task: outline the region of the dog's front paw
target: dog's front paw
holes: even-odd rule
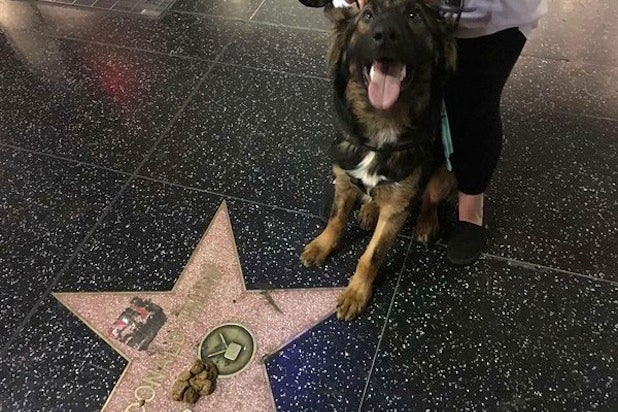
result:
[[[370,283],[360,281],[356,282],[353,278],[344,292],[339,296],[337,304],[337,315],[338,319],[349,321],[357,317],[366,307],[372,292],[372,287]]]
[[[307,267],[316,266],[321,266],[330,254],[333,248],[332,245],[328,244],[319,237],[308,244],[304,249],[301,255],[301,261],[303,265]]]

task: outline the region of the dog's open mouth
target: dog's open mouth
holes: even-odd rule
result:
[[[406,77],[407,73],[406,66],[398,62],[383,60],[376,60],[364,68],[363,75],[367,86],[369,101],[374,108],[382,110],[386,110],[392,107],[398,99],[402,89],[402,83]]]

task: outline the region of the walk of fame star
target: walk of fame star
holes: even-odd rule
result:
[[[299,335],[324,319],[334,311],[334,305],[339,289],[306,289],[263,291],[246,289],[242,274],[227,208],[223,202],[171,291],[55,293],[55,297],[124,357],[128,360],[128,364],[102,409],[112,411],[246,411],[273,411],[275,407],[266,370],[262,361],[264,357],[277,351]],[[202,398],[194,405],[173,401],[171,397],[171,388],[178,375],[192,364],[198,353],[232,369],[228,377],[222,376],[217,381],[217,389],[212,395]],[[233,365],[244,359],[245,365]]]

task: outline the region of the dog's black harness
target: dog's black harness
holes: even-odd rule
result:
[[[429,154],[428,149],[438,155],[441,149],[434,144],[427,146],[425,142],[432,141],[431,137],[440,130],[440,102],[434,102],[421,116],[418,123],[408,128],[394,143],[388,143],[378,146],[365,137],[360,123],[348,106],[341,92],[345,87],[344,62],[340,61],[335,70],[334,81],[335,85],[334,108],[337,114],[335,118],[335,126],[337,137],[333,143],[331,152],[334,162],[344,170],[352,182],[364,193],[369,194],[371,187],[365,186],[361,179],[354,177],[351,172],[356,169],[368,152],[374,152],[378,158],[378,164],[388,164],[388,158],[397,153],[400,159],[397,163],[406,165],[402,168],[391,169],[390,167],[374,170],[373,174],[383,177],[375,186],[394,184],[406,178],[412,171],[412,166],[423,163]],[[347,149],[340,146],[343,142],[352,147]],[[440,146],[439,142],[435,142]]]
[[[418,148],[418,142],[412,139],[408,139],[398,142],[378,147],[370,144],[369,143],[354,136],[350,136],[342,133],[339,138],[335,143],[335,145],[339,144],[343,141],[362,151],[370,151],[376,153],[377,156],[386,157],[393,153],[408,150],[414,151],[413,150]],[[364,193],[370,194],[370,187],[366,186],[361,179],[359,179],[350,174],[350,170],[344,168],[351,182],[356,186]],[[392,179],[385,176],[385,179],[378,182],[372,187],[397,183],[400,179]]]
[[[402,151],[412,149],[417,145],[417,142],[411,139],[406,139],[402,141],[391,144],[387,144],[383,146],[379,147],[369,144],[366,140],[353,136],[342,134],[342,139],[354,147],[368,150],[376,153],[379,155],[387,155],[394,152]],[[437,133],[439,128],[441,136],[441,142],[448,172],[452,170],[450,156],[453,152],[450,129],[445,107],[442,102],[440,121],[440,125],[435,128],[433,133]],[[351,182],[361,189],[365,193],[369,194],[369,188],[359,179],[354,177],[347,173]],[[377,183],[376,186],[385,184],[396,183],[394,180],[386,179]]]

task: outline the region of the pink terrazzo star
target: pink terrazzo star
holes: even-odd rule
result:
[[[112,411],[272,411],[275,406],[265,368],[261,360],[267,355],[277,351],[299,335],[332,314],[339,289],[276,290],[267,292],[246,290],[243,279],[227,208],[224,202],[217,212],[172,290],[164,292],[111,292],[57,293],[53,295],[123,356],[129,363],[102,409]],[[217,389],[212,395],[200,398],[195,405],[171,400],[171,388],[178,375],[189,367],[197,356],[200,343],[209,330],[226,323],[237,323],[246,327],[255,337],[255,355],[244,370],[231,377],[217,379]]]

